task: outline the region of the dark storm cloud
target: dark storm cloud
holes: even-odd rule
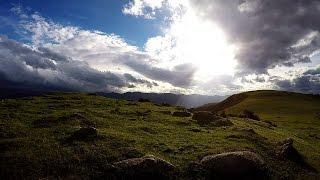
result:
[[[134,70],[147,77],[151,79],[167,82],[175,86],[184,87],[186,87],[190,85],[194,74],[196,70],[194,66],[191,64],[183,64],[176,66],[171,70],[154,67],[152,65],[140,62],[135,60],[130,60],[132,61],[126,61],[125,64],[126,65]]]
[[[239,73],[266,73],[267,69],[272,68],[278,65],[292,66],[297,63],[302,62],[310,62],[310,56],[316,51],[320,49],[320,38],[319,34],[320,26],[320,0],[213,0],[192,0],[195,7],[207,18],[218,24],[225,32],[228,39],[231,43],[235,43],[239,48],[236,55],[239,62]]]
[[[55,53],[45,48],[41,48],[34,50],[22,44],[2,36],[0,36],[0,71],[1,81],[6,82],[6,84],[13,84],[17,87],[26,88],[21,86],[29,86],[34,88],[39,87],[46,87],[50,90],[54,89],[69,90],[92,91],[104,91],[127,86],[127,82],[121,76],[108,72],[101,72],[89,67],[87,63],[70,59],[60,54]]]
[[[284,80],[274,79],[273,81],[279,88],[283,90],[294,91],[312,93],[320,93],[320,68],[316,68],[318,69],[309,70],[305,72],[301,75],[297,77],[292,80]]]
[[[320,76],[320,66],[319,68],[313,69],[311,69],[303,73],[305,75],[309,75]]]
[[[125,77],[127,81],[133,83],[138,84],[144,84],[148,87],[150,88],[154,86],[158,86],[158,84],[154,82],[146,81],[148,80],[140,79],[136,78],[130,74],[126,73],[123,76]],[[132,88],[133,88],[133,87],[132,83],[130,86],[127,87]]]

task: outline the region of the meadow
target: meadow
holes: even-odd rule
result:
[[[58,178],[67,179],[93,179],[108,178],[110,165],[118,161],[146,155],[153,155],[176,165],[179,180],[192,178],[188,171],[189,163],[198,161],[206,155],[243,150],[255,152],[261,156],[272,170],[272,177],[277,178],[298,178],[302,179],[319,178],[320,164],[320,120],[317,114],[320,110],[320,98],[315,96],[273,91],[248,92],[245,99],[218,112],[220,114],[224,111],[233,125],[229,126],[217,126],[212,124],[200,125],[190,117],[174,117],[171,113],[182,110],[184,108],[149,102],[140,102],[110,99],[95,94],[75,93],[56,93],[39,96],[2,100],[0,104],[0,160],[1,176],[10,179]],[[297,163],[278,159],[274,151],[278,142],[291,137],[294,141],[294,146],[303,156],[312,169],[306,168]],[[98,132],[98,137],[90,139],[70,139],[73,133],[81,127],[95,127]],[[244,109],[249,109],[258,115],[262,119],[259,121],[234,116],[242,113]]]

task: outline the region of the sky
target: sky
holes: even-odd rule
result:
[[[320,2],[316,0],[207,0],[95,0],[88,1],[82,0],[35,0],[31,1],[23,0],[0,0],[0,86],[19,89],[56,90],[64,90],[94,92],[126,92],[130,91],[183,93],[188,94],[225,95],[251,90],[268,89],[313,93],[320,93],[320,33]]]

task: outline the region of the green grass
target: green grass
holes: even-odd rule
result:
[[[307,162],[320,171],[320,147],[319,140],[315,140],[308,136],[309,130],[320,135],[320,127],[319,120],[315,120],[312,113],[316,112],[320,101],[316,99],[303,97],[304,101],[297,103],[295,98],[285,98],[279,95],[279,101],[287,103],[278,106],[283,107],[280,114],[278,107],[270,107],[270,103],[274,104],[274,100],[257,96],[249,97],[235,107],[231,107],[227,111],[231,113],[239,112],[243,108],[252,110],[264,119],[276,122],[279,127],[269,127],[266,123],[236,118],[232,118],[233,126],[227,127],[201,126],[189,118],[181,118],[162,113],[162,111],[175,111],[176,107],[159,106],[152,103],[134,103],[122,100],[109,99],[95,95],[75,93],[61,93],[28,98],[2,100],[0,104],[0,147],[1,173],[2,177],[24,178],[71,177],[103,178],[110,164],[125,159],[151,154],[171,162],[180,170],[180,177],[183,178],[188,165],[191,161],[195,161],[206,155],[238,150],[251,150],[261,155],[272,169],[282,177],[314,177],[318,176],[291,162],[278,160],[273,153],[276,142],[288,137],[293,137],[298,150],[307,158]],[[74,131],[85,126],[93,126],[98,129],[99,137],[93,140],[89,140],[68,142],[67,140]],[[250,135],[243,129],[252,128],[257,134]],[[192,129],[200,129],[200,132],[193,132]],[[242,138],[227,138],[233,135]],[[304,114],[295,112],[303,109]],[[293,109],[289,109],[284,105],[290,105]],[[307,104],[301,107],[301,103]]]
[[[274,91],[255,91],[245,93],[248,97],[241,102],[224,110],[228,114],[240,114],[244,109],[250,110],[258,114],[260,118],[273,122],[278,125],[279,131],[275,132],[284,136],[291,137],[296,141],[295,145],[298,150],[302,152],[313,166],[320,170],[320,138],[320,117],[317,117],[317,113],[320,113],[320,96],[307,95],[303,94]],[[310,137],[315,134],[319,138]]]

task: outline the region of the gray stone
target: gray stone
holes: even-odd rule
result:
[[[265,178],[266,174],[266,165],[262,158],[258,155],[252,152],[246,151],[239,151],[237,152],[232,152],[219,154],[215,155],[207,156],[202,159],[200,163],[205,173],[207,179],[258,179]]]
[[[117,169],[119,176],[124,179],[173,179],[175,175],[174,173],[175,167],[170,163],[164,160],[158,158],[154,156],[144,156],[146,157],[128,159],[114,163],[114,165]]]

